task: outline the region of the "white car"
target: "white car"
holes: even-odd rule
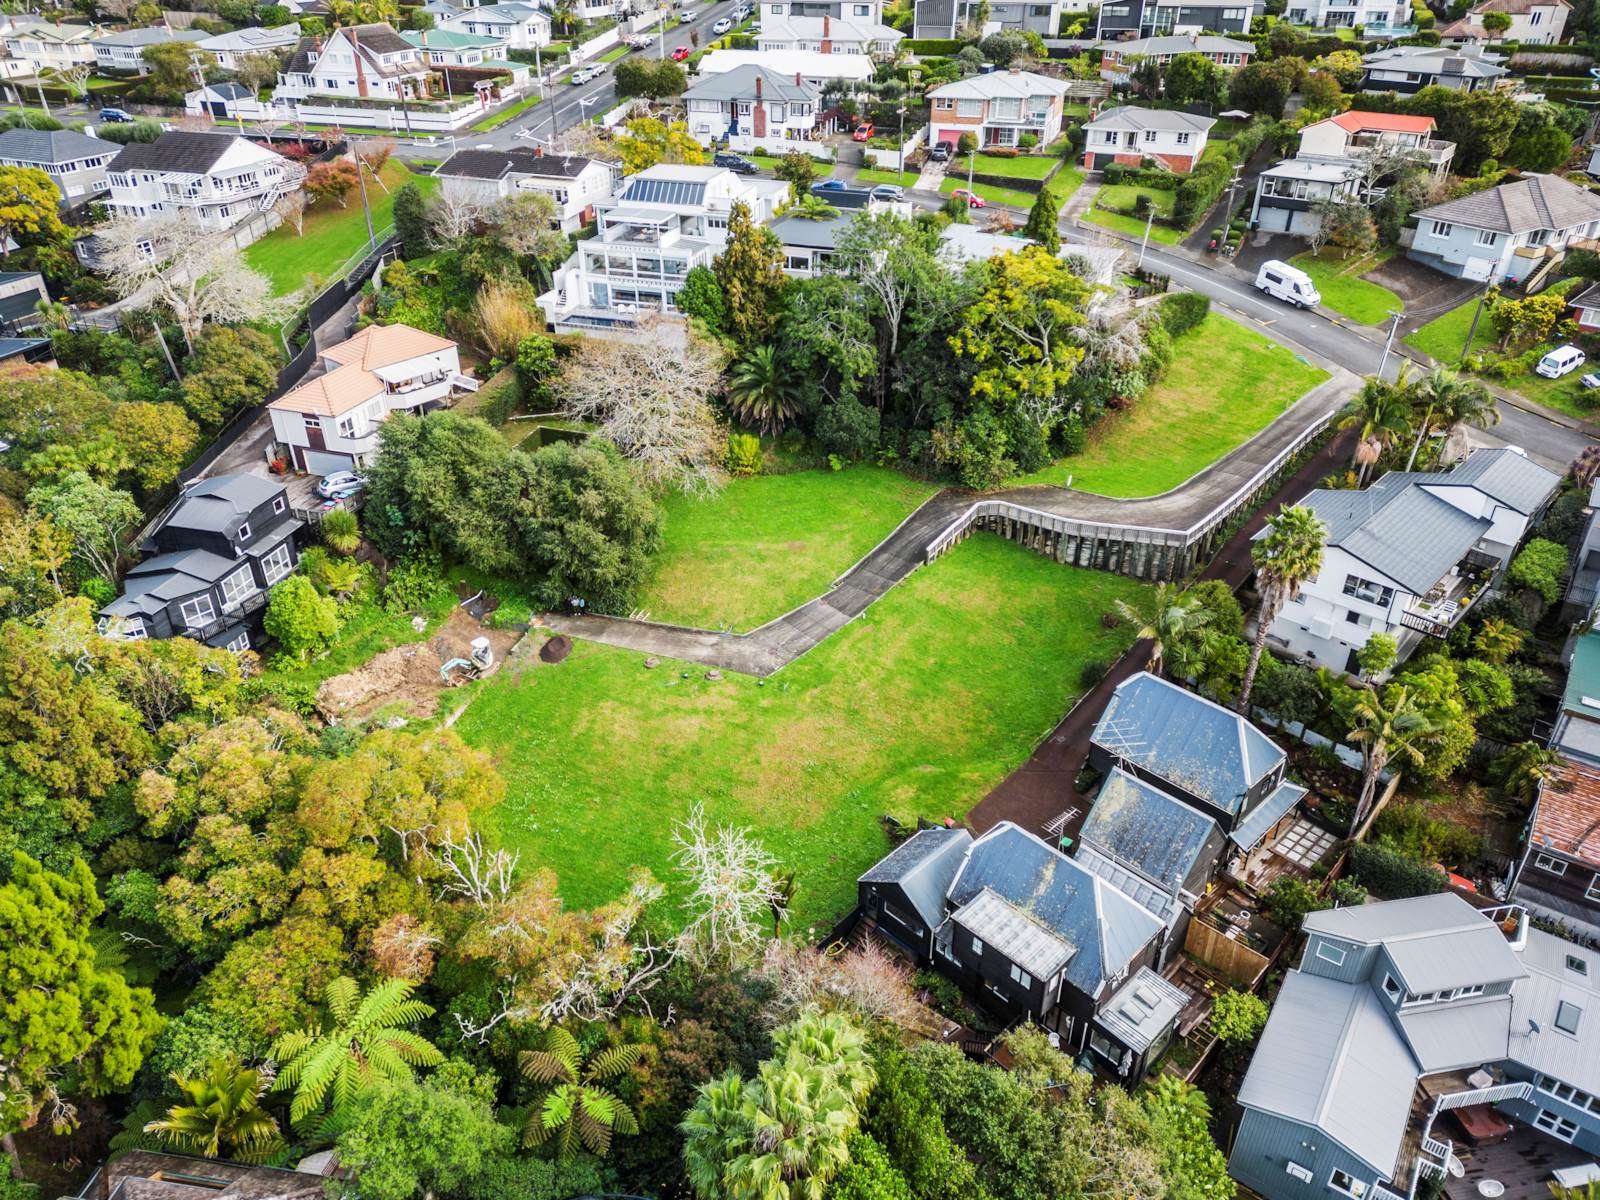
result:
[[[572,73],[569,79],[570,85],[580,85],[585,84],[595,78],[596,73],[594,69],[590,67],[580,67]]]
[[[1535,373],[1543,377],[1553,379],[1563,377],[1584,364],[1587,358],[1583,351],[1572,345],[1566,345],[1555,349],[1545,354],[1535,366]]]
[[[720,35],[729,32],[733,27],[733,22],[730,18],[724,17],[715,22],[712,28],[714,34]]]
[[[1580,379],[1580,385],[1587,390],[1591,390],[1600,389],[1600,374],[1592,373],[1586,373]]]
[[[354,495],[364,489],[366,485],[365,478],[352,471],[340,471],[324,476],[316,486],[317,494],[325,499],[342,499]]]

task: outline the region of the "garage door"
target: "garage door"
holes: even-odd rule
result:
[[[304,453],[306,470],[310,473],[324,475],[353,469],[353,459],[346,455],[308,449]]]
[[[958,145],[961,135],[969,130],[959,127],[947,128],[938,130],[934,142],[948,141]]]

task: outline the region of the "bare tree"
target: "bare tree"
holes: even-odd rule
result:
[[[477,832],[469,832],[460,841],[448,835],[437,845],[430,848],[429,853],[444,870],[445,878],[441,886],[441,898],[465,899],[480,908],[505,900],[510,896],[519,856],[502,849],[489,852]]]
[[[372,177],[387,194],[389,190],[379,173],[392,154],[395,147],[394,139],[379,137],[362,139],[354,143],[352,150],[355,160],[369,171]]]
[[[482,206],[460,197],[441,194],[429,205],[428,220],[430,230],[436,243],[451,247],[458,245],[474,232],[482,217]]]
[[[295,230],[297,236],[302,236],[305,214],[309,201],[304,190],[296,190],[283,195],[274,205],[274,210],[284,222],[290,224]]]
[[[749,961],[766,937],[766,922],[774,908],[785,903],[787,898],[776,870],[778,862],[744,829],[727,825],[709,826],[703,805],[697,803],[674,831],[675,861],[691,888],[686,904],[691,917],[679,936],[682,953],[699,966]]]
[[[725,356],[719,346],[682,325],[652,316],[641,321],[636,341],[584,339],[556,385],[572,417],[598,424],[600,436],[614,442],[652,484],[675,484],[695,492],[719,487],[720,436],[708,399],[718,384]]]
[[[664,889],[646,872],[637,872],[625,896],[602,910],[599,930],[582,951],[554,964],[546,973],[552,994],[537,1010],[538,1019],[547,1026],[573,1019],[585,1022],[610,1020],[630,1001],[637,1000],[649,1011],[645,993],[670,968],[678,953],[681,942],[658,944],[649,932],[640,929],[646,909],[664,894]]]
[[[769,942],[758,971],[774,988],[774,998],[766,1016],[775,1024],[784,1024],[805,1008],[842,1009],[930,1036],[939,1032],[936,1014],[916,1001],[909,971],[872,940],[847,950],[825,951],[787,940]]]
[[[280,319],[298,307],[298,295],[275,297],[267,277],[247,266],[228,233],[207,229],[184,213],[170,213],[147,218],[114,220],[96,231],[96,247],[103,268],[121,297],[140,297],[171,310],[191,351],[205,322],[233,323]]]
[[[552,196],[542,192],[523,192],[502,200],[483,213],[484,222],[494,227],[496,239],[508,250],[519,257],[554,258],[558,256],[564,257],[569,240],[557,227],[559,211]]]

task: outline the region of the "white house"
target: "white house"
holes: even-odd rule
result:
[[[628,177],[618,197],[597,207],[597,234],[578,243],[574,255],[556,272],[552,289],[537,299],[549,323],[559,331],[592,331],[625,333],[643,311],[676,315],[676,296],[691,268],[710,265],[727,241],[728,218],[735,202],[747,205],[756,224],[767,224],[790,195],[789,184],[780,180],[742,177],[725,168],[661,164]]]
[[[93,41],[100,33],[99,27],[39,23],[12,29],[0,36],[0,43],[12,57],[33,63],[36,72],[63,69],[96,63]]]
[[[762,26],[774,20],[786,20],[798,17],[819,18],[825,15],[837,20],[847,20],[870,25],[883,24],[884,0],[764,0],[759,6],[759,15]]]
[[[46,173],[61,192],[63,203],[73,204],[105,190],[107,166],[122,149],[120,145],[70,130],[46,131],[19,127],[0,133],[0,165],[36,169]]]
[[[479,71],[493,71],[511,75],[510,90],[521,91],[529,82],[532,74],[530,66],[504,58],[506,44],[498,38],[456,31],[435,29],[421,32],[407,31],[401,35],[421,52],[426,63],[448,79],[451,71],[457,68],[468,68]]]
[[[1403,660],[1425,636],[1444,638],[1480,597],[1559,489],[1561,477],[1534,463],[1517,449],[1477,449],[1449,471],[1430,473],[1391,472],[1363,491],[1315,489],[1299,502],[1312,510],[1328,530],[1322,569],[1282,610],[1269,631],[1271,640],[1292,654],[1341,670],[1354,670],[1355,653],[1380,632],[1396,639]]]
[[[759,66],[791,79],[799,77],[808,85],[820,92],[835,83],[846,90],[855,90],[871,80],[874,70],[873,61],[869,56],[794,50],[765,52],[748,50],[716,49],[706,54],[698,65],[698,78],[704,78],[749,66]]]
[[[1508,74],[1503,58],[1485,53],[1479,45],[1467,45],[1459,48],[1396,45],[1364,56],[1363,90],[1412,94],[1428,86],[1441,86],[1463,91],[1492,90],[1501,86]]]
[[[142,74],[148,70],[142,54],[147,47],[175,43],[197,44],[206,38],[206,33],[198,30],[173,30],[164,25],[126,30],[105,34],[95,38],[91,42],[98,70]]]
[[[106,167],[110,191],[106,202],[114,217],[143,217],[175,211],[185,212],[207,229],[228,229],[243,221],[253,212],[269,210],[282,196],[297,189],[305,177],[305,166],[245,138],[225,133],[175,131],[162,134],[155,142],[127,144]]]
[[[823,17],[794,17],[764,21],[756,35],[757,49],[764,52],[805,51],[829,54],[893,55],[904,34],[886,25],[862,23]]]
[[[369,326],[344,342],[321,351],[319,372],[268,405],[275,440],[285,448],[296,470],[322,474],[365,467],[376,449],[379,426],[395,412],[422,413],[441,406],[457,391],[477,391],[478,383],[461,373],[456,343],[403,324]]]
[[[1401,156],[1426,169],[1438,179],[1447,174],[1455,149],[1454,143],[1433,137],[1437,127],[1433,117],[1351,110],[1307,125],[1301,131],[1297,158],[1327,160],[1360,160],[1374,155]]]
[[[1410,5],[1402,0],[1290,0],[1284,16],[1291,22],[1321,28],[1352,28],[1358,25],[1368,34],[1381,35],[1400,30],[1410,31],[1412,18]]]
[[[445,18],[438,23],[438,29],[494,38],[510,49],[527,50],[548,45],[551,40],[551,20],[536,4],[511,2],[483,5],[466,9],[456,16]]]
[[[339,28],[325,39],[304,38],[280,75],[274,95],[278,101],[294,100],[312,96],[367,99],[417,100],[430,95],[429,69],[419,50],[388,25],[380,23]]]
[[[612,194],[613,170],[609,164],[582,156],[546,155],[541,150],[516,147],[508,151],[472,149],[458,151],[432,172],[440,179],[445,199],[488,205],[530,191],[549,194],[558,206],[558,227],[570,233],[593,219],[594,207]]]
[[[973,76],[929,90],[930,110],[929,147],[945,141],[957,144],[963,133],[975,134],[979,147],[1016,147],[1023,136],[1032,134],[1041,146],[1052,144],[1061,134],[1066,85],[1059,80],[1031,72],[1014,69]]]
[[[684,93],[689,131],[704,147],[725,142],[731,150],[745,152],[761,150],[780,154],[814,138],[821,93],[798,76],[784,76],[764,67],[748,65],[700,79]]]
[[[1114,162],[1135,167],[1149,158],[1177,173],[1189,173],[1199,161],[1216,120],[1177,110],[1161,110],[1130,106],[1118,106],[1105,110],[1084,126],[1085,139],[1083,165],[1087,170],[1099,170]]]
[[[1123,83],[1131,78],[1133,70],[1139,63],[1149,61],[1164,65],[1180,54],[1199,54],[1230,72],[1248,63],[1257,50],[1253,43],[1211,34],[1189,33],[1106,43],[1102,48],[1101,77],[1113,83]]]
[[[1441,38],[1453,41],[1483,43],[1495,40],[1507,40],[1525,44],[1557,44],[1562,40],[1571,6],[1566,0],[1481,0],[1460,19],[1438,29]],[[1505,32],[1492,34],[1482,25],[1482,16],[1490,11],[1510,15],[1511,25]]]
[[[1600,237],[1600,196],[1557,175],[1529,174],[1523,178],[1418,211],[1416,234],[1407,256],[1451,275],[1484,282],[1522,281],[1551,256],[1562,254],[1568,246]]]
[[[260,53],[287,54],[294,49],[299,39],[299,27],[294,22],[275,27],[248,27],[206,37],[197,44],[202,52],[212,57],[218,67],[227,70],[235,70],[247,56]]]

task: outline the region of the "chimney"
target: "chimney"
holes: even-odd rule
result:
[[[364,98],[369,97],[369,90],[366,78],[356,29],[352,26],[346,31],[352,47],[355,67],[358,96]]]
[[[795,76],[795,83],[797,87],[805,86],[804,85],[802,74],[800,71],[796,71]]]
[[[758,102],[762,100],[763,96],[763,76],[758,72],[755,78],[755,97]]]

